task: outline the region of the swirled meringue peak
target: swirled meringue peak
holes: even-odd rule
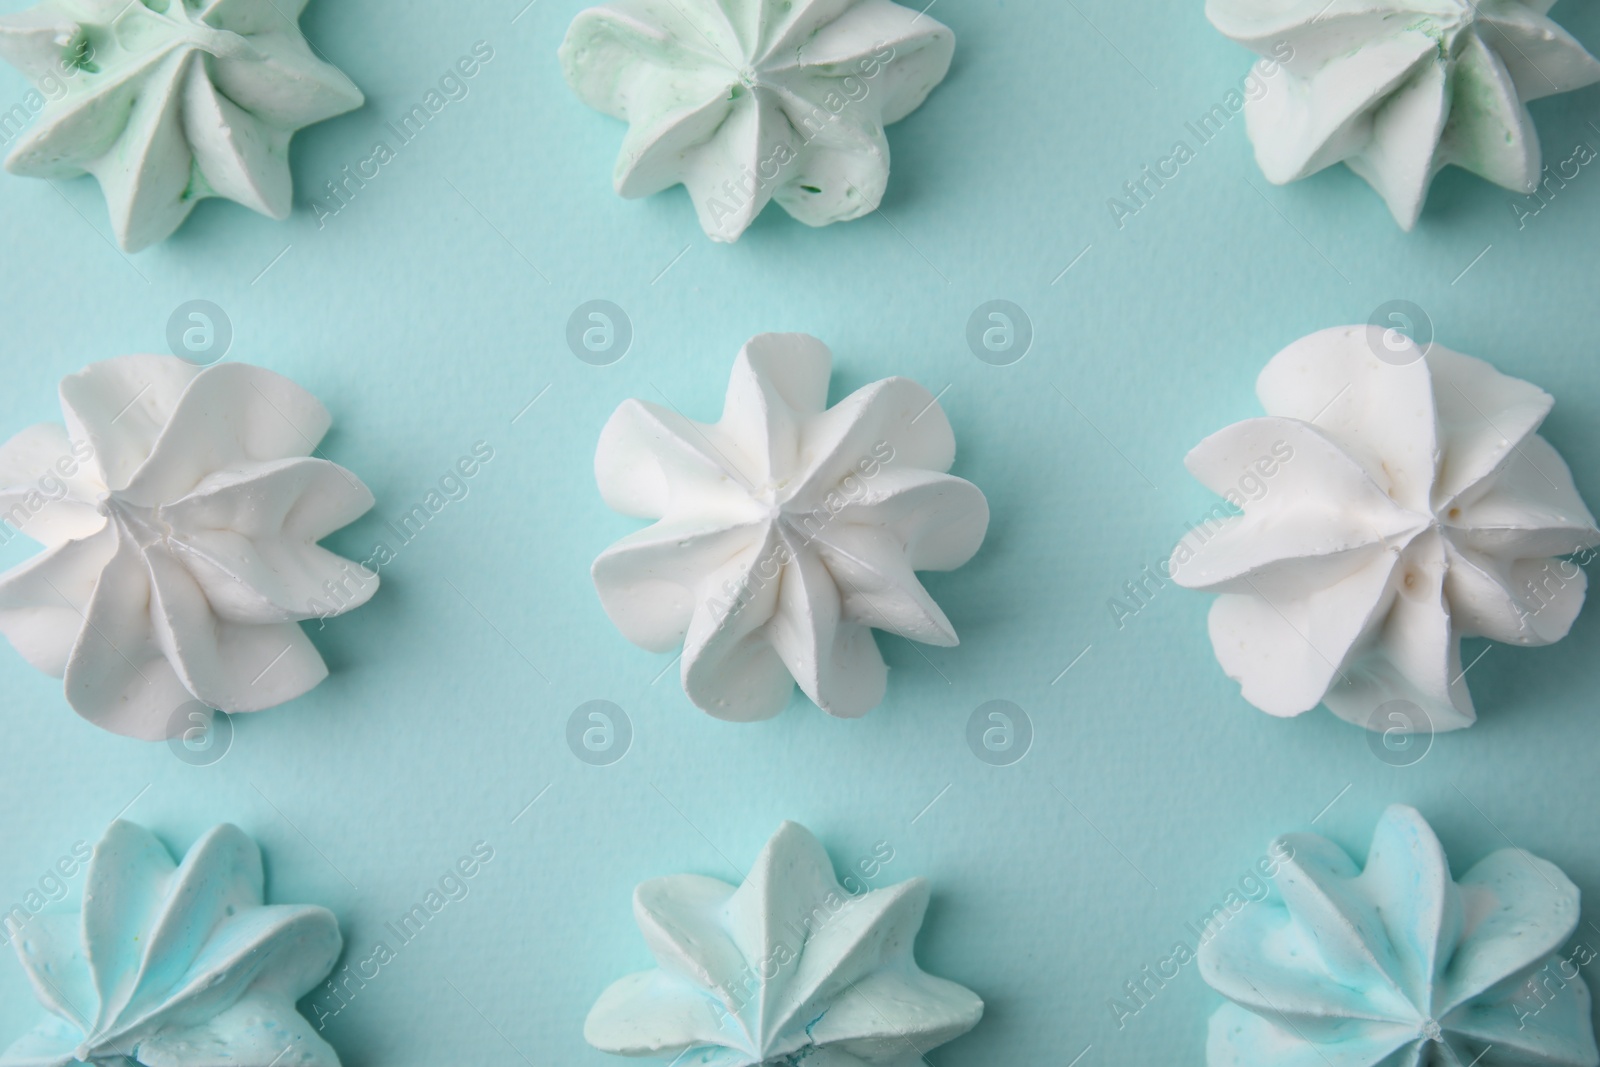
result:
[[[221,196],[278,220],[290,215],[292,190],[287,151],[296,130],[362,106],[363,95],[345,75],[313,54],[297,24],[307,0],[46,0],[23,13],[0,17],[0,55],[41,86],[47,101],[38,125],[18,142],[4,164],[13,174],[50,179],[92,174],[104,190],[116,239],[125,250],[136,251],[169,237],[203,198]]]
[[[1527,1067],[1593,1067],[1600,1062],[1591,1024],[1591,995],[1576,966],[1561,954],[1579,919],[1579,890],[1556,866],[1515,848],[1493,852],[1455,882],[1439,842],[1419,812],[1397,805],[1384,812],[1362,869],[1338,846],[1315,834],[1290,834],[1273,843],[1274,854],[1287,856],[1266,898],[1216,926],[1197,954],[1204,981],[1231,1001],[1210,1018],[1208,1067],[1411,1067],[1476,1064]]]
[[[620,0],[579,13],[559,51],[567,81],[585,104],[630,124],[614,174],[616,192],[627,199],[647,196],[681,183],[686,187],[705,233],[718,242],[734,242],[773,199],[793,217],[813,227],[854,219],[876,210],[888,183],[889,149],[883,127],[913,112],[948,72],[954,49],[953,32],[929,16],[886,0]]]
[[[1476,718],[1459,651],[1462,637],[1483,637],[1518,645],[1546,645],[1566,636],[1585,598],[1586,576],[1567,556],[1600,544],[1600,534],[1559,453],[1536,432],[1554,404],[1548,393],[1435,343],[1424,349],[1397,332],[1354,325],[1322,331],[1296,342],[1272,359],[1259,378],[1256,392],[1269,415],[1233,425],[1200,443],[1185,460],[1192,474],[1225,499],[1178,544],[1169,567],[1178,584],[1219,594],[1208,624],[1217,658],[1253,705],[1276,716],[1296,716],[1322,703],[1342,718],[1374,730],[1429,733],[1468,727]]]
[[[619,980],[603,992],[584,1025],[588,1043],[608,1053],[710,1067],[794,1067],[803,1063],[831,1067],[915,1067],[926,1052],[969,1031],[980,1021],[984,1003],[967,988],[921,971],[912,950],[929,902],[929,885],[921,877],[882,889],[846,890],[837,880],[827,852],[807,829],[788,821],[778,828],[740,887],[695,874],[664,877],[639,884],[634,895],[634,915],[657,967]]]
[[[32,665],[64,680],[67,701],[82,717],[112,732],[151,741],[174,736],[192,723],[178,712],[195,701],[231,713],[263,710],[303,694],[325,678],[328,670],[298,621],[334,616],[366,602],[376,590],[379,576],[318,546],[317,541],[369,510],[374,497],[349,471],[312,454],[332,421],[324,406],[293,382],[262,368],[230,362],[202,369],[174,356],[127,356],[99,362],[63,380],[59,391],[66,425],[38,424],[0,446],[0,520],[43,544],[47,551],[0,576],[0,630]]]
[[[81,913],[41,912],[8,933],[47,1017],[0,1056],[0,1067],[63,1067],[79,1063],[119,1067],[338,1067],[337,1055],[295,1007],[330,972],[343,944],[334,915],[320,906],[263,904],[263,869],[258,847],[235,826],[218,825],[195,844],[179,864],[148,830],[120,820],[112,824],[94,850],[85,878]]]
[[[922,643],[951,647],[959,643],[952,625],[913,572],[956,569],[976,554],[988,527],[988,503],[975,485],[945,473],[955,460],[954,434],[935,397],[907,378],[886,379],[860,389],[832,408],[826,407],[832,357],[824,343],[805,334],[765,334],[749,340],[736,360],[720,422],[696,424],[672,409],[633,399],[620,406],[603,430],[594,463],[604,501],[623,514],[659,520],[608,548],[594,563],[593,575],[605,612],[630,641],[659,653],[681,646],[681,679],[690,700],[717,718],[747,722],[776,715],[786,706],[796,683],[821,709],[839,717],[859,717],[878,705],[886,691],[887,669],[870,631],[876,627]]]
[[[1541,179],[1541,148],[1525,102],[1600,82],[1600,61],[1546,15],[1555,0],[1207,0],[1206,13],[1218,31],[1281,66],[1244,105],[1246,124],[1266,179],[1284,185],[1342,161],[1379,192],[1404,230],[1414,227],[1434,176],[1452,163],[1517,193],[1532,193]]]

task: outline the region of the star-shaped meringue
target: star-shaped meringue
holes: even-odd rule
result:
[[[1222,33],[1285,68],[1262,82],[1265,91],[1245,102],[1245,116],[1258,161],[1268,180],[1282,185],[1343,161],[1383,196],[1396,220],[1408,231],[1415,224],[1434,176],[1452,163],[1515,192],[1531,193],[1540,181],[1542,151],[1525,102],[1600,82],[1600,62],[1546,15],[1554,0],[1263,0],[1207,0],[1207,16]]]
[[[952,31],[927,15],[885,0],[620,0],[579,14],[560,49],[567,81],[586,105],[630,123],[613,177],[617,193],[628,198],[644,197],[681,183],[687,188],[704,231],[715,241],[735,242],[771,199],[800,221],[813,227],[853,219],[877,209],[889,179],[889,150],[883,127],[914,111],[947,73],[955,47]]]
[[[1273,843],[1274,852],[1291,856],[1274,877],[1271,896],[1215,926],[1197,954],[1205,981],[1231,1001],[1210,1019],[1208,1067],[1415,1067],[1422,1064],[1594,1067],[1600,1060],[1592,1029],[1590,993],[1573,959],[1561,955],[1579,920],[1579,889],[1554,865],[1515,848],[1493,852],[1455,882],[1439,841],[1417,810],[1394,805],[1379,820],[1363,870],[1340,847],[1315,834],[1291,834]]]
[[[105,194],[116,239],[126,251],[136,251],[170,236],[202,198],[223,197],[279,220],[291,213],[290,139],[297,130],[361,106],[364,96],[345,75],[313,54],[296,22],[308,0],[46,0],[28,11],[0,18],[0,55],[36,81],[49,78],[55,87],[36,127],[20,140],[4,164],[14,174],[51,179],[93,174]]]
[[[297,621],[335,615],[364,603],[377,590],[377,575],[318,546],[316,542],[369,510],[374,497],[349,471],[311,455],[331,423],[327,410],[299,385],[264,369],[230,362],[202,369],[172,356],[129,356],[98,362],[62,381],[60,393],[66,425],[37,425],[0,446],[0,520],[44,544],[46,552],[0,576],[0,631],[36,668],[64,679],[67,699],[79,715],[112,732],[153,741],[173,735],[191,724],[173,713],[195,700],[230,713],[262,710],[303,694],[326,677],[328,669]]]
[[[923,1053],[972,1029],[981,1020],[983,1002],[964,986],[923,973],[913,957],[913,946],[929,901],[929,885],[921,877],[887,888],[849,892],[839,884],[826,851],[807,829],[788,821],[779,828],[740,887],[697,875],[666,876],[639,885],[634,896],[634,915],[658,968],[622,978],[603,993],[587,1018],[584,1037],[598,1049],[616,1054],[711,1067],[912,1067],[923,1063]]]
[[[870,631],[874,627],[940,647],[959,643],[950,622],[917,580],[915,570],[954,570],[976,554],[988,525],[988,505],[976,486],[947,474],[956,453],[951,427],[935,398],[908,378],[891,378],[864,387],[831,409],[825,408],[832,356],[823,342],[804,334],[765,334],[748,341],[735,363],[721,422],[705,426],[654,404],[633,400],[622,404],[602,432],[594,466],[603,498],[617,512],[660,520],[607,549],[594,563],[593,576],[606,613],[630,641],[656,652],[682,646],[682,686],[695,704],[718,718],[747,721],[775,716],[788,702],[795,681],[820,708],[837,716],[859,717],[881,702],[888,672]]]
[[[1460,657],[1460,638],[1478,636],[1520,645],[1547,645],[1566,635],[1585,599],[1586,575],[1564,557],[1600,544],[1600,534],[1559,453],[1536,432],[1554,403],[1548,393],[1435,343],[1425,350],[1396,332],[1353,325],[1312,334],[1276,355],[1258,379],[1257,392],[1269,416],[1235,424],[1200,443],[1185,461],[1193,474],[1244,512],[1236,517],[1220,504],[1176,548],[1169,569],[1179,584],[1221,594],[1210,611],[1210,633],[1217,657],[1251,703],[1276,716],[1298,715],[1322,702],[1344,719],[1375,729],[1391,729],[1388,718],[1375,723],[1372,714],[1393,701],[1408,701],[1424,713],[1413,732],[1458,729],[1476,720]]]
[[[197,842],[179,865],[149,830],[120,820],[107,830],[88,863],[80,912],[41,911],[13,933],[12,943],[48,1016],[0,1057],[0,1067],[68,1067],[77,1063],[111,1067],[338,1067],[337,1055],[295,1007],[329,972],[343,944],[335,917],[324,908],[304,905],[263,905],[263,865],[258,847],[234,825],[218,825]]]

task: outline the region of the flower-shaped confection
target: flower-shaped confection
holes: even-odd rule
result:
[[[66,1067],[77,1063],[119,1067],[338,1067],[338,1057],[294,1005],[329,974],[343,944],[334,915],[320,906],[263,904],[263,870],[258,847],[235,826],[218,825],[190,849],[180,865],[146,829],[118,820],[96,846],[85,876],[81,913],[44,911],[11,929],[12,941],[47,1017],[0,1056],[0,1067]]]
[[[296,22],[308,0],[45,0],[29,11],[0,18],[0,55],[37,82],[47,100],[38,126],[20,140],[5,162],[12,173],[50,179],[92,174],[103,188],[117,241],[130,252],[160,241],[177,229],[200,199],[222,196],[273,218],[286,218],[291,211],[290,139],[297,130],[361,106],[364,96],[340,71],[313,55]]]
[[[84,718],[118,734],[147,739],[170,737],[191,724],[179,711],[194,700],[230,713],[262,710],[301,695],[327,676],[326,666],[297,621],[338,614],[365,602],[377,588],[377,575],[318,546],[315,542],[369,510],[374,498],[351,473],[311,454],[331,423],[328,413],[313,396],[280,375],[244,364],[221,364],[203,370],[173,356],[128,356],[97,363],[63,380],[60,390],[66,425],[35,425],[0,447],[0,519],[45,545],[48,551],[0,576],[0,630],[33,666],[64,679],[68,702]]]
[[[803,1063],[831,1067],[912,1067],[923,1063],[923,1053],[972,1029],[982,1016],[983,1002],[965,987],[924,973],[913,958],[913,944],[929,902],[929,886],[921,877],[887,888],[850,893],[838,883],[825,850],[805,828],[786,821],[770,841],[740,887],[693,874],[659,878],[636,887],[634,914],[658,969],[626,976],[605,990],[584,1025],[588,1043],[607,1052],[718,1067],[789,1067]]]
[[[772,717],[786,706],[795,681],[821,709],[844,718],[863,715],[883,699],[888,672],[869,629],[878,628],[939,647],[958,644],[950,622],[917,580],[914,570],[953,570],[975,555],[988,526],[988,505],[976,486],[946,473],[955,458],[954,434],[935,398],[909,379],[891,378],[864,387],[831,409],[826,408],[832,354],[819,340],[804,334],[767,334],[749,341],[736,360],[721,421],[707,426],[647,402],[626,401],[602,432],[595,461],[598,484],[607,503],[621,513],[660,520],[608,548],[594,563],[593,574],[606,613],[630,641],[656,652],[683,646],[680,676],[693,703],[719,718],[744,721]]]
[[[1271,896],[1219,925],[1197,954],[1205,981],[1231,1001],[1210,1019],[1208,1067],[1411,1067],[1436,1064],[1594,1067],[1600,1060],[1590,1023],[1590,994],[1573,960],[1560,955],[1579,918],[1579,891],[1557,867],[1518,849],[1504,849],[1487,856],[1456,882],[1436,836],[1416,810],[1394,805],[1380,819],[1363,870],[1340,847],[1314,834],[1289,834],[1273,847],[1293,855],[1275,876]]]
[[[1244,512],[1236,517],[1219,504],[1175,549],[1170,572],[1181,585],[1222,594],[1210,610],[1210,633],[1217,657],[1251,703],[1274,715],[1293,716],[1324,703],[1339,716],[1374,729],[1449,730],[1471,725],[1475,716],[1460,657],[1460,638],[1474,635],[1520,645],[1545,645],[1566,636],[1585,598],[1586,576],[1564,556],[1600,544],[1600,534],[1558,452],[1536,432],[1554,403],[1549,394],[1435,343],[1424,352],[1408,338],[1372,326],[1322,330],[1287,347],[1261,373],[1256,390],[1269,416],[1235,424],[1202,442],[1186,459],[1191,473]],[[1408,702],[1423,714],[1373,715],[1396,700]]]
[[[570,28],[560,54],[568,82],[586,105],[630,123],[613,178],[619,195],[642,198],[682,182],[688,190],[703,229],[714,241],[735,241],[774,198],[793,217],[813,227],[853,219],[877,209],[888,182],[889,150],[883,127],[916,110],[949,69],[954,47],[953,33],[929,16],[885,0],[619,0],[581,13]]]
[[[1529,194],[1541,178],[1541,150],[1525,101],[1580,88],[1600,80],[1600,63],[1546,14],[1554,0],[1207,0],[1207,16],[1222,33],[1284,66],[1283,76],[1264,79],[1264,91],[1245,103],[1247,127],[1264,175],[1275,184],[1294,181],[1342,161],[1382,194],[1396,220],[1408,231],[1417,219],[1434,175],[1454,163],[1508,189]]]

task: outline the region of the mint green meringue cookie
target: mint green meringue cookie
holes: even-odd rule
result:
[[[933,18],[886,0],[617,0],[579,14],[559,52],[567,80],[584,103],[630,124],[614,174],[616,192],[627,198],[645,197],[680,183],[687,187],[704,231],[715,241],[734,242],[772,199],[794,217],[812,227],[853,219],[877,209],[888,182],[889,150],[883,127],[913,112],[945,75],[953,56],[954,34]]]
[[[289,141],[297,130],[361,106],[364,96],[344,74],[313,55],[296,22],[308,0],[45,0],[31,10],[0,18],[0,55],[34,80],[48,100],[38,123],[17,145],[4,164],[13,174],[50,179],[92,174],[103,188],[118,244],[132,252],[163,240],[177,229],[200,199],[223,197],[279,220],[291,211],[292,184],[288,162]]]
[[[880,889],[849,891],[839,884],[825,849],[806,828],[786,821],[771,839],[740,888],[695,874],[658,878],[639,885],[634,898],[635,919],[659,968],[622,978],[603,993],[586,1020],[585,1037],[593,1046],[615,1054],[711,1067],[921,1067],[924,1053],[971,1030],[980,1021],[984,1003],[966,987],[924,973],[913,959],[913,944],[929,903],[928,883],[920,878]]]
[[[263,870],[259,849],[239,828],[224,823],[207,833],[177,865],[161,842],[141,826],[119,821],[112,824],[94,850],[85,878],[81,913],[42,912],[18,926],[8,919],[7,930],[48,1017],[0,1056],[0,1067],[64,1067],[76,1063],[123,1067],[338,1067],[338,1057],[294,1005],[328,974],[343,945],[334,915],[319,906],[263,905]]]

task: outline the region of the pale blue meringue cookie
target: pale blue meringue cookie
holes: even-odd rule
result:
[[[620,1055],[659,1058],[680,1067],[915,1067],[924,1053],[974,1028],[984,1005],[971,990],[921,971],[913,957],[913,944],[929,902],[928,884],[919,878],[879,890],[848,891],[838,883],[826,851],[807,829],[788,821],[779,828],[740,887],[693,874],[654,879],[637,887],[633,910],[658,969],[623,977],[604,992],[588,1016],[584,1037],[597,1048]]]
[[[1271,896],[1220,924],[1198,953],[1202,976],[1231,1002],[1212,1016],[1206,1061],[1212,1067],[1417,1067],[1428,1065],[1592,1067],[1600,1062],[1590,1019],[1590,993],[1565,947],[1579,920],[1579,889],[1554,865],[1515,848],[1493,852],[1455,882],[1438,839],[1416,809],[1394,805],[1377,825],[1364,869],[1334,843],[1313,834],[1289,834],[1274,845],[1276,852],[1293,854],[1276,875]]]
[[[63,1067],[76,1063],[123,1067],[338,1067],[338,1057],[294,1006],[329,973],[343,943],[335,918],[327,909],[305,905],[263,905],[263,866],[258,847],[235,826],[223,824],[208,832],[177,865],[163,845],[146,829],[120,820],[112,824],[94,850],[85,878],[81,913],[45,912],[7,930],[48,1017],[0,1056],[0,1067]]]

